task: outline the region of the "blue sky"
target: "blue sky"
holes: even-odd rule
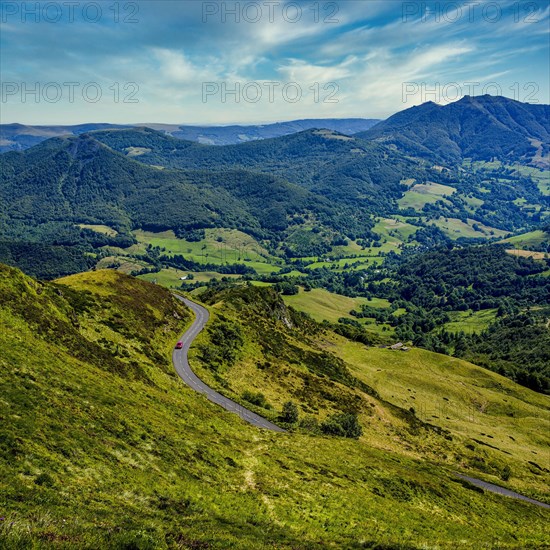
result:
[[[529,102],[549,103],[550,11],[549,0],[520,1],[516,0],[452,2],[378,0],[326,1],[303,0],[215,1],[185,0],[61,2],[1,2],[0,67],[2,81],[1,122],[35,124],[75,124],[85,122],[203,124],[260,123],[305,118],[351,117],[384,118],[400,110],[430,100],[445,104],[466,95],[499,94]]]

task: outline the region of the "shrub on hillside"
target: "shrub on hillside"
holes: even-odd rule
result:
[[[355,414],[347,413],[337,413],[339,414],[334,414],[327,418],[321,425],[322,432],[328,435],[333,435],[341,437],[353,438],[358,439],[362,434],[362,428]]]
[[[294,424],[298,421],[299,413],[297,405],[293,401],[289,401],[284,403],[281,415],[281,420],[286,423],[290,424]]]

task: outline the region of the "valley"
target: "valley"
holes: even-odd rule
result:
[[[136,0],[120,2],[0,2],[0,550],[550,550],[550,54],[548,1],[453,2],[423,1],[194,1]]]
[[[324,129],[304,120],[291,131],[270,127],[235,142],[234,128],[212,130],[214,145],[185,127],[83,126],[66,133],[61,127],[33,146],[24,140],[0,156],[0,417],[0,538],[5,548],[272,548],[473,549],[482,548],[535,549],[548,547],[546,508],[492,492],[494,485],[548,505],[550,425],[550,232],[545,107],[483,96],[440,107],[429,103],[404,111],[362,132],[347,118]]]
[[[496,536],[512,549],[519,538],[522,548],[538,548],[545,542],[546,511],[533,505],[480,490],[454,476],[457,470],[547,501],[544,450],[548,442],[544,423],[549,422],[547,398],[490,373],[457,360],[450,366],[439,355],[422,352],[435,386],[421,376],[392,376],[395,386],[378,385],[378,379],[390,365],[382,354],[393,354],[394,369],[417,370],[417,355],[351,346],[335,334],[286,308],[273,290],[251,287],[204,295],[213,318],[192,349],[191,364],[206,378],[242,403],[275,419],[285,398],[299,403],[299,422],[290,435],[259,431],[187,388],[177,379],[168,359],[175,339],[191,323],[191,313],[164,289],[108,270],[77,275],[52,283],[39,283],[10,268],[3,268],[0,283],[2,323],[2,414],[13,420],[2,425],[2,470],[13,482],[0,487],[5,517],[0,529],[6,548],[49,542],[86,547],[108,544],[159,547],[205,543],[212,547],[260,548],[272,546],[320,548],[330,541],[350,548],[381,541],[388,546],[434,544],[442,548],[456,547],[457,535],[463,548],[475,548]],[[313,418],[325,418],[354,404],[363,432],[357,440],[323,434]],[[406,410],[412,392],[428,401],[435,395],[449,398],[449,420],[430,419],[430,423]],[[209,328],[239,331],[243,344],[233,357]],[[266,402],[256,406],[243,398],[264,391]],[[203,363],[204,343],[222,356]],[[33,338],[32,361],[19,342]],[[110,363],[96,361],[102,350],[115,353]],[[388,513],[393,524],[403,526],[401,534],[387,528]],[[468,419],[468,406],[477,406],[474,419]],[[108,501],[117,511],[116,518],[103,503]],[[472,368],[481,383],[472,384]],[[530,521],[517,524],[517,515]],[[480,539],[479,523],[486,525]],[[427,508],[436,519],[426,518]]]

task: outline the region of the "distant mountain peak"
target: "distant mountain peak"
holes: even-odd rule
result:
[[[479,96],[465,96],[459,100],[444,106],[429,102],[400,112],[370,129],[355,135],[363,139],[381,141],[392,145],[412,156],[429,158],[435,161],[457,163],[466,157],[478,160],[490,160],[497,159],[509,162],[521,162],[542,167],[550,165],[550,106],[524,103],[506,97],[486,95]]]

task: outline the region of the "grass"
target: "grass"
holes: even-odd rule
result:
[[[524,257],[531,258],[535,260],[543,260],[549,257],[549,254],[546,252],[541,252],[533,251],[518,249],[509,249],[505,251],[512,256],[520,257]]]
[[[395,239],[400,242],[404,242],[406,240],[418,230],[418,227],[412,225],[401,219],[383,218],[378,220],[374,228],[374,231],[379,234],[388,239]]]
[[[476,449],[496,447],[495,455],[513,459],[514,478],[510,480],[510,486],[543,497],[546,493],[544,476],[540,477],[535,473],[537,469],[532,462],[548,470],[550,466],[548,451],[550,428],[550,399],[513,383],[508,379],[460,360],[419,349],[414,349],[408,352],[396,352],[388,349],[366,348],[358,344],[335,340],[335,352],[350,365],[353,374],[371,385],[386,399],[406,409],[413,407],[420,418],[473,442]]]
[[[393,373],[378,390],[385,395],[401,385],[421,384],[441,396],[479,395],[491,398],[486,415],[494,424],[480,430],[496,438],[487,440],[501,447],[499,429],[515,437],[506,446],[520,462],[508,484],[548,499],[544,473],[524,468],[523,455],[547,445],[545,398],[460,361],[462,379],[447,374],[449,357],[432,362],[426,354],[413,361],[414,353],[363,356],[364,347],[343,341],[304,320],[288,329],[282,319],[300,320],[277,301],[253,294],[270,290],[241,288],[237,296],[213,297],[212,318],[240,319],[244,333],[242,356],[223,373],[236,390],[264,390],[275,405],[299,390],[309,407],[316,403],[320,414],[358,401],[365,433],[358,441],[301,433],[274,434],[251,427],[186,387],[175,375],[169,360],[173,343],[190,322],[190,314],[162,288],[109,270],[63,278],[59,285],[37,283],[14,270],[0,266],[0,368],[0,507],[2,548],[127,548],[152,549],[181,548],[238,549],[405,548],[476,549],[481,547],[540,548],[547,542],[547,512],[528,504],[477,491],[453,479],[452,469],[489,477],[508,460],[492,448],[476,444],[475,452],[432,431],[409,423],[389,405],[363,393],[349,381],[333,382],[343,365],[322,352],[322,346],[351,355],[346,367],[374,383],[377,366]],[[484,459],[485,475],[469,464]],[[544,466],[544,455],[532,455],[532,461]],[[270,361],[273,367],[259,369],[256,362]],[[309,380],[311,387],[295,386],[296,380]],[[519,413],[505,422],[510,409]],[[437,367],[432,381],[425,376]],[[203,368],[195,358],[193,368]]]
[[[413,208],[418,211],[422,211],[423,207],[427,204],[433,204],[442,199],[441,197],[436,195],[431,195],[414,191],[407,191],[402,198],[398,199],[398,204],[401,209]]]
[[[443,198],[452,193],[445,190],[444,193],[440,188],[454,189],[449,187],[437,184],[417,184],[407,191],[404,194],[398,201],[399,207],[403,209],[412,208],[418,211],[422,210],[426,204],[434,204],[439,201],[443,201],[447,204],[451,204]]]
[[[259,269],[269,269],[269,272],[276,270],[271,264],[275,259],[253,238],[237,230],[227,229],[205,229],[205,238],[197,242],[193,242],[177,238],[172,230],[160,233],[153,233],[139,230],[134,233],[139,242],[164,248],[167,255],[182,254],[188,259],[198,263],[224,264],[229,263],[245,263]]]
[[[408,223],[403,219],[391,218],[378,219],[373,229],[374,232],[381,236],[380,247],[363,248],[356,241],[351,241],[345,246],[335,246],[329,254],[322,258],[301,258],[312,262],[307,266],[307,270],[322,268],[328,268],[336,271],[365,269],[374,264],[381,264],[385,258],[380,254],[392,251],[399,253],[411,235],[415,234],[418,228]]]
[[[107,256],[103,258],[96,264],[96,268],[101,270],[111,268],[116,266],[116,269],[126,274],[130,274],[134,271],[138,271],[144,267],[147,267],[147,263],[143,261],[127,257],[123,255],[114,255],[112,256]]]
[[[160,271],[161,272],[144,274],[139,276],[139,279],[157,284],[169,288],[179,288],[182,283],[181,277],[193,275],[193,280],[188,279],[186,282],[207,282],[213,279],[220,279],[224,277],[231,279],[235,279],[241,276],[238,275],[230,274],[227,275],[214,272],[193,272],[171,268],[165,268]]]
[[[428,182],[424,184],[417,184],[412,187],[411,190],[418,193],[423,194],[441,196],[448,196],[453,194],[457,191],[453,187],[433,182]]]
[[[507,232],[494,228],[486,226],[483,224],[470,219],[468,219],[466,223],[458,219],[452,218],[446,218],[440,217],[436,220],[428,221],[428,223],[434,225],[439,228],[452,239],[457,239],[462,237],[467,238],[481,238],[504,237],[507,233]],[[476,231],[475,225],[478,229]]]
[[[542,244],[548,244],[550,240],[550,236],[542,230],[533,231],[510,237],[502,240],[501,243],[506,243],[513,244],[515,248],[519,248],[520,249],[525,247],[538,246]]]
[[[227,395],[238,400],[245,392],[262,393],[269,405],[259,412],[274,419],[272,409],[279,410],[285,400],[292,399],[300,403],[300,413],[322,419],[334,409],[351,407],[359,413],[364,432],[360,440],[374,448],[421,461],[428,460],[442,468],[458,469],[544,500],[549,498],[547,489],[549,458],[546,451],[550,440],[550,399],[513,383],[508,379],[461,360],[417,349],[407,352],[367,347],[346,340],[328,331],[309,332],[309,338],[303,335],[304,328],[290,311],[276,310],[271,302],[263,314],[258,300],[252,301],[252,310],[242,301],[244,289],[239,289],[237,297],[228,292],[209,297],[214,304],[211,310],[215,320],[219,315],[240,325],[244,343],[236,364],[214,370],[201,361],[200,351],[194,355],[193,362],[201,377]],[[348,378],[339,378],[336,370],[322,371],[319,350],[344,361],[331,363],[348,373]],[[349,374],[380,393],[381,399],[354,382]],[[501,477],[508,467],[514,473],[506,483]],[[200,338],[203,346],[209,342],[209,335],[205,332]],[[266,345],[277,354],[266,354]],[[414,409],[412,418],[403,412]],[[425,421],[436,428],[423,427]]]
[[[346,258],[335,260],[318,261],[307,265],[306,270],[318,269],[325,267],[335,271],[352,270],[358,270],[365,269],[371,265],[376,264],[381,264],[384,260],[383,256],[374,255],[372,256],[364,256],[357,258]]]
[[[367,304],[377,307],[390,307],[386,300],[378,299],[374,299],[371,301],[365,298],[352,298],[332,293],[324,289],[317,288],[307,292],[300,288],[299,294],[291,296],[284,296],[285,303],[300,311],[307,313],[314,319],[319,322],[325,320],[332,322],[338,322],[338,319],[342,317],[353,319],[349,312],[353,310],[359,310],[362,304]]]
[[[155,233],[141,230],[133,231],[138,243],[126,249],[114,247],[103,247],[109,255],[98,264],[99,269],[111,267],[116,263],[122,264],[121,271],[128,273],[143,268],[144,264],[127,256],[145,254],[147,246],[159,247],[168,256],[179,254],[199,264],[223,265],[240,263],[252,268],[260,275],[268,275],[279,272],[285,265],[282,259],[269,253],[258,241],[237,229],[205,229],[205,238],[196,242],[178,238],[173,231]],[[305,270],[327,267],[336,271],[365,269],[374,264],[383,263],[383,254],[393,251],[399,253],[401,248],[418,229],[403,219],[378,219],[374,229],[382,238],[380,247],[363,248],[355,241],[350,241],[345,245],[333,246],[331,252],[322,257],[300,258],[304,262],[311,262]],[[149,281],[156,280],[161,284],[170,287],[179,286],[175,271],[171,268],[163,270],[157,277],[146,275],[141,278]],[[290,236],[287,244],[293,242],[298,247],[303,239],[323,239],[314,234],[309,227],[302,227]],[[203,275],[197,275],[196,280],[206,281],[219,276],[210,272]],[[297,271],[282,275],[286,277],[304,275]]]
[[[454,312],[451,314],[453,319],[451,322],[445,324],[444,327],[448,332],[463,332],[469,334],[481,332],[489,327],[489,325],[496,319],[496,309],[489,309],[475,312],[471,311],[461,312]]]
[[[98,233],[104,234],[110,237],[114,237],[114,236],[118,235],[118,232],[112,228],[105,225],[85,224],[78,224],[78,227],[85,229],[89,229]]]

